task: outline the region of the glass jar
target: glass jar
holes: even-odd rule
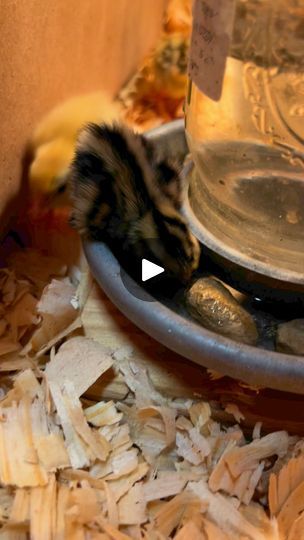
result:
[[[304,4],[304,0],[236,0],[233,27],[226,64],[221,95],[218,101],[208,98],[190,79],[186,107],[186,135],[195,166],[190,182],[190,207],[199,223],[205,243],[219,246],[222,254],[233,260],[237,258],[246,266],[254,269],[258,266],[264,273],[280,278],[286,275],[297,283],[304,283]]]

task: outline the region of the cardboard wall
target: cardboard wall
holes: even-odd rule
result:
[[[42,115],[53,106],[68,96],[102,88],[115,92],[134,70],[143,56],[155,42],[161,29],[161,22],[166,0],[2,0],[0,4],[0,119],[1,123],[0,148],[0,214],[1,218],[0,233],[5,226],[8,202],[18,194],[20,186],[22,156],[26,142],[31,133],[33,127]],[[17,208],[15,203],[12,208]]]

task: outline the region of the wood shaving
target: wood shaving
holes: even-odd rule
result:
[[[34,333],[30,341],[23,351],[27,354],[34,354],[38,356],[42,355],[53,346],[56,342],[60,340],[63,332],[71,326],[77,318],[78,314],[78,310],[74,308],[71,302],[77,290],[67,277],[61,280],[52,280],[50,284],[44,289],[42,296],[37,306],[37,310],[42,320],[40,327]]]
[[[92,406],[85,409],[85,415],[89,423],[93,425],[99,427],[104,426],[108,426],[118,423],[122,418],[122,413],[118,413],[114,403],[112,400],[108,402],[100,402]]]
[[[194,538],[198,540],[208,540],[208,536],[205,535],[197,526],[195,522],[189,521],[179,530],[179,531],[175,536],[175,540],[185,540],[194,539]],[[219,540],[221,539],[217,537],[218,539]]]
[[[141,419],[149,418],[150,415],[153,416],[156,414],[160,415],[163,421],[166,438],[166,447],[168,447],[174,443],[175,443],[176,433],[175,425],[175,421],[176,411],[171,408],[163,406],[161,407],[151,406],[149,407],[143,408],[139,410],[139,418]]]
[[[209,368],[208,367],[207,371],[211,380],[213,380],[213,381],[221,379],[225,377],[226,376],[221,373],[216,371],[217,370],[213,370]]]
[[[276,433],[269,434],[262,438],[254,441],[247,445],[239,448],[235,448],[225,455],[225,460],[231,473],[235,477],[237,476],[247,469],[254,468],[256,465],[257,461],[264,459],[273,455],[283,456],[287,453],[289,442],[288,434],[285,431],[275,432]]]
[[[153,518],[153,524],[155,529],[166,537],[170,535],[175,528],[177,528],[186,512],[194,509],[197,513],[201,508],[199,498],[189,491],[182,491],[182,492],[169,501],[161,505],[159,509],[155,514]]]
[[[107,476],[107,480],[114,480],[129,474],[135,470],[138,466],[138,452],[135,448],[131,448],[133,449],[123,451],[118,454],[114,454],[110,461],[112,473]]]
[[[219,527],[222,531],[227,533],[229,537],[238,539],[243,537],[252,540],[261,540],[267,538],[272,538],[272,536],[265,536],[264,532],[260,530],[246,519],[229,499],[220,494],[212,494],[206,482],[202,481],[196,483],[190,482],[188,488],[197,495],[201,501],[207,505],[206,516]],[[269,532],[276,531],[271,522],[269,522]]]
[[[33,359],[22,357],[16,354],[11,354],[9,355],[5,355],[5,357],[2,357],[0,364],[0,372],[9,372],[16,371],[25,370],[29,368],[35,368],[35,363]]]
[[[132,486],[137,482],[143,479],[147,474],[149,470],[149,467],[147,463],[139,463],[135,470],[131,471],[125,476],[113,481],[110,481],[109,483],[111,487],[115,501],[117,501],[124,495],[129,492]]]
[[[195,427],[199,430],[201,430],[208,422],[211,417],[211,409],[209,403],[201,402],[199,402],[192,405],[189,410],[189,413],[191,421]]]
[[[197,444],[186,434],[181,433],[177,431],[176,438],[176,444],[177,448],[176,453],[181,457],[182,457],[189,462],[195,465],[199,465],[201,463],[205,456],[200,454],[200,450]]]
[[[235,417],[236,422],[240,423],[241,421],[245,419],[245,417],[241,412],[236,404],[230,403],[228,403],[225,408],[225,411],[229,414],[233,415],[234,419]]]
[[[8,269],[2,269],[0,272],[0,359],[5,358],[5,355],[19,351],[22,347],[22,340],[27,332],[34,328],[39,322],[40,318],[36,308],[37,304],[37,297],[33,296],[34,288],[30,281],[17,278],[14,270]],[[15,357],[19,356],[16,353]]]
[[[255,439],[259,439],[261,438],[261,434],[262,422],[256,422],[256,423],[253,430],[252,437],[253,441]]]
[[[151,501],[165,498],[176,495],[182,491],[186,484],[186,480],[183,475],[173,471],[165,476],[162,476],[154,480],[151,480],[144,484],[143,495],[147,503]]]
[[[277,517],[280,532],[283,538],[301,538],[300,533],[301,529],[300,525],[303,524],[304,514],[304,455],[302,454],[298,457],[292,458],[281,468],[277,474],[271,474],[269,481],[269,505],[271,514]]]
[[[66,264],[55,257],[49,255],[45,255],[39,251],[27,248],[26,250],[19,250],[12,253],[7,260],[10,266],[14,271],[18,279],[22,280],[23,279],[30,281],[39,295],[41,294],[44,287],[50,282],[52,278],[65,276],[67,272],[67,268]]]
[[[51,394],[64,435],[66,443],[66,447],[69,457],[71,465],[75,468],[81,468],[90,465],[90,457],[85,446],[82,442],[70,418],[69,411],[64,399],[63,395],[58,384],[51,381],[49,384]]]
[[[100,335],[97,341],[85,336],[73,336],[74,329],[81,326],[82,302],[69,278],[48,275],[51,284],[43,283],[45,275],[35,284],[32,270],[28,276],[4,269],[0,273],[2,293],[0,344],[8,342],[7,328],[15,328],[10,334],[19,350],[21,343],[31,356],[21,356],[18,351],[3,355],[3,372],[11,383],[0,402],[0,537],[9,540],[78,540],[189,540],[297,540],[303,538],[304,510],[304,444],[302,439],[290,437],[286,431],[278,431],[261,436],[261,422],[257,423],[250,439],[246,439],[239,425],[227,427],[214,420],[210,404],[205,401],[162,395],[152,384],[146,365],[131,348],[105,347]],[[109,391],[111,380],[119,371],[122,391]],[[238,422],[242,415],[232,402],[225,411],[232,413]],[[90,280],[82,272],[79,287],[86,291]],[[98,388],[99,399],[89,401],[86,396],[92,396],[92,385]],[[28,293],[34,298],[28,305]],[[10,311],[12,306],[19,306],[17,311]],[[38,355],[42,362],[38,370]],[[41,291],[41,300],[35,293]]]
[[[142,524],[147,521],[146,508],[146,501],[144,495],[142,481],[132,486],[128,493],[121,498],[118,504],[119,518],[119,523],[123,525],[127,525]]]
[[[302,512],[299,517],[297,517],[291,526],[288,535],[288,540],[303,540],[304,538],[304,513]]]
[[[277,517],[279,529],[283,537],[288,535],[292,525],[293,525],[300,515],[304,513],[304,480],[293,490],[281,509]]]
[[[125,380],[131,391],[135,394],[136,404],[138,408],[143,408],[154,404],[158,405],[162,404],[166,404],[166,399],[158,392],[154,388],[150,380],[146,370],[139,363],[124,361],[119,364],[119,370],[123,373]]]
[[[3,415],[4,420],[0,422],[0,479],[2,484],[7,485],[13,485],[21,487],[28,486],[37,486],[47,484],[48,480],[47,472],[39,462],[37,451],[35,447],[34,434],[35,427],[31,422],[31,405],[26,395],[18,404],[15,402],[9,407],[0,410],[0,414]]]
[[[269,505],[272,516],[278,514],[291,494],[304,480],[304,456],[302,453],[299,457],[290,459],[280,470],[277,474],[271,474],[269,481]]]
[[[77,336],[64,343],[60,348],[58,352],[52,359],[47,366],[45,372],[49,381],[60,381],[61,390],[65,383],[73,380],[74,387],[74,391],[79,398],[96,380],[100,376],[113,365],[113,361],[110,351],[98,343],[90,339],[81,336]]]

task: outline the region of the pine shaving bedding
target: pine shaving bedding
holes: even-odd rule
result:
[[[206,402],[166,397],[153,387],[147,370],[134,360],[129,347],[113,350],[84,335],[81,318],[90,281],[86,272],[79,273],[80,283],[72,283],[65,268],[57,261],[44,259],[42,268],[40,254],[25,250],[10,260],[10,267],[0,271],[0,368],[2,372],[0,411],[0,540],[163,540],[167,539],[184,540],[296,540],[304,538],[304,441],[280,431],[261,436],[261,424],[257,423],[250,439],[246,439],[239,424],[228,427],[213,420],[210,405]],[[122,376],[127,389],[124,400],[109,399],[101,393],[99,402],[88,402],[83,395],[96,381],[117,373]],[[240,422],[243,413],[231,402],[226,409]]]

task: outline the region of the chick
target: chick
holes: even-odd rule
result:
[[[30,142],[30,150],[33,157],[29,170],[29,184],[30,192],[34,195],[43,195],[48,196],[57,192],[64,188],[67,180],[67,175],[74,152],[75,142],[80,129],[89,122],[111,122],[120,118],[120,106],[109,96],[102,91],[74,97],[57,106],[45,116],[37,127]]]
[[[149,129],[167,121],[183,116],[183,105],[187,84],[187,58],[189,46],[189,37],[182,33],[176,32],[168,34],[163,33],[157,45],[143,63],[140,69],[120,92],[118,97],[124,109],[124,120],[138,128]]]
[[[160,44],[156,50],[153,58],[154,80],[154,89],[160,94],[172,99],[180,100],[184,98],[187,81],[187,61],[189,45],[189,39],[182,34],[175,33],[164,36]]]
[[[90,124],[80,133],[71,170],[71,187],[73,206],[71,224],[82,235],[90,239],[105,241],[127,255],[129,261],[138,260],[144,257],[153,257],[173,276],[183,282],[188,281],[198,265],[200,254],[199,243],[190,231],[181,211],[184,189],[178,170],[169,162],[158,159],[153,145],[142,136],[121,124],[113,126]]]

